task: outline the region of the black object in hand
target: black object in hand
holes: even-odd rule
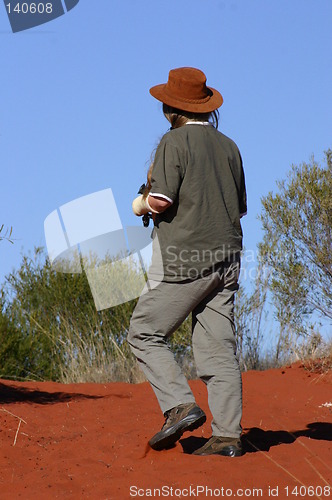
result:
[[[152,218],[151,214],[147,213],[142,216],[142,220],[144,228],[149,226],[150,218]],[[143,183],[139,189],[138,194],[144,194],[144,191],[146,187],[147,186]]]

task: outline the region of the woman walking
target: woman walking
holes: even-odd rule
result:
[[[163,113],[172,127],[160,140],[148,178],[148,189],[133,201],[133,209],[137,217],[152,212],[154,221],[153,235],[160,249],[161,266],[155,265],[157,258],[153,255],[149,278],[153,286],[140,297],[130,323],[128,341],[156,395],[162,411],[166,418],[164,426],[149,441],[150,447],[159,450],[172,446],[185,431],[196,429],[205,422],[206,416],[196,403],[187,381],[168,346],[166,340],[192,312],[192,344],[198,374],[207,386],[209,406],[213,417],[211,439],[193,454],[200,455],[220,454],[233,457],[242,455],[241,439],[242,395],[241,375],[237,358],[234,330],[234,296],[238,288],[242,239],[240,217],[246,213],[246,191],[241,156],[235,143],[217,130],[218,122],[218,109],[224,100],[217,90],[207,86],[205,74],[196,68],[178,68],[170,71],[167,83],[151,87],[150,94],[163,103]]]

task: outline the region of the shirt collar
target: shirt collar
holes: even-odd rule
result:
[[[190,121],[186,122],[186,125],[205,125],[203,126],[211,125],[211,123],[207,121]]]

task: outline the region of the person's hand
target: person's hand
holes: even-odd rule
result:
[[[144,215],[150,211],[150,208],[148,204],[146,199],[143,198],[143,195],[140,195],[133,200],[132,204],[132,208],[135,215],[138,216]]]

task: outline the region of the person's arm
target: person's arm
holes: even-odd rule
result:
[[[245,176],[243,166],[242,158],[240,153],[238,149],[238,153],[240,165],[240,176],[239,197],[239,204],[240,218],[244,217],[247,213],[247,196],[246,191]]]
[[[169,201],[161,197],[160,197],[149,195],[148,197],[148,201],[149,205],[156,213],[160,213],[165,211],[168,207],[172,205],[172,202]]]
[[[153,214],[161,213],[165,211],[172,203],[164,198],[155,196],[148,195],[148,198],[143,198],[143,195],[139,195],[133,202],[132,207],[135,215],[140,216],[150,212]]]
[[[143,215],[149,212],[156,214],[163,212],[172,204],[176,198],[180,185],[182,181],[181,164],[177,147],[169,143],[169,137],[167,133],[161,141],[157,149],[154,161],[154,164],[151,176],[151,189],[149,194],[145,199],[142,195],[136,198],[133,203],[133,210],[136,215]]]

